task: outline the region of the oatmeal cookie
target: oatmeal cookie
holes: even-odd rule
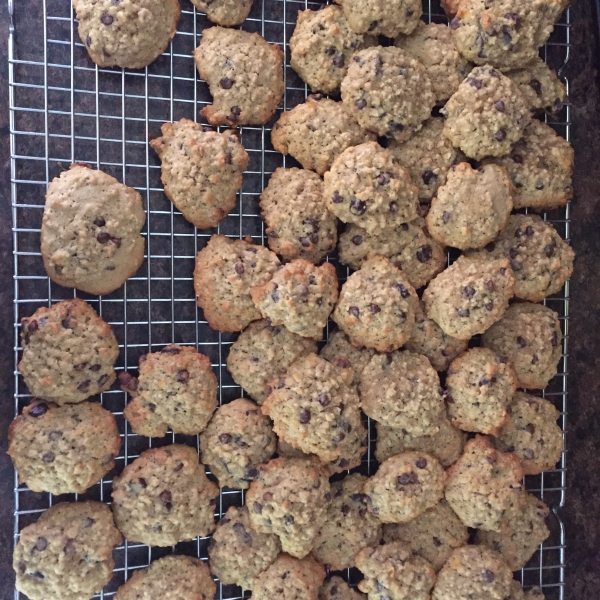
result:
[[[358,347],[353,346],[348,337],[340,329],[336,329],[333,333],[330,333],[326,344],[319,353],[322,358],[341,368],[345,368],[352,367],[354,374],[353,383],[357,386],[360,382],[362,372],[375,353],[373,349],[362,346]]]
[[[340,576],[335,576],[326,580],[319,590],[319,600],[366,600],[366,596],[354,588],[351,588]]]
[[[205,13],[210,21],[219,25],[226,27],[231,27],[239,25],[244,22],[248,16],[252,7],[253,0],[192,0],[192,4],[199,10]]]
[[[318,591],[325,577],[325,569],[309,555],[301,560],[282,553],[270,566],[257,577],[252,596],[253,600],[318,600]]]

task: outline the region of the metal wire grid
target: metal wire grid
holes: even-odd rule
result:
[[[195,304],[192,282],[194,258],[214,231],[238,238],[251,235],[255,242],[265,243],[263,224],[259,216],[258,197],[274,168],[298,164],[274,151],[269,140],[272,121],[264,127],[241,127],[241,141],[252,158],[234,211],[213,231],[198,231],[184,220],[162,193],[159,161],[147,144],[149,137],[160,135],[160,124],[186,117],[198,121],[200,108],[211,101],[206,85],[198,77],[191,54],[209,21],[186,0],[182,0],[182,15],[177,34],[167,51],[152,65],[141,71],[95,68],[77,34],[77,27],[69,0],[44,0],[35,15],[8,0],[10,20],[9,55],[11,174],[14,262],[15,416],[31,398],[16,368],[20,356],[19,321],[39,308],[75,295],[51,282],[44,271],[39,248],[39,233],[47,183],[75,161],[88,162],[140,191],[146,204],[146,258],[138,273],[119,290],[100,298],[78,292],[111,324],[121,345],[118,369],[135,369],[140,355],[173,342],[193,345],[210,358],[218,378],[220,404],[244,394],[225,369],[224,359],[235,336],[212,331]],[[524,586],[541,585],[548,598],[564,598],[565,535],[558,511],[565,504],[565,451],[559,468],[527,479],[527,489],[541,497],[553,510],[551,536],[520,575]],[[309,91],[290,67],[288,41],[293,31],[298,10],[321,7],[319,2],[280,0],[257,0],[242,29],[259,32],[270,42],[280,43],[286,53],[284,110],[304,100]],[[207,558],[207,537],[163,550],[126,542],[116,550],[115,577],[97,598],[112,598],[118,586],[139,568],[172,551]],[[54,496],[32,492],[15,479],[14,541],[18,540],[19,531],[55,502],[90,498],[110,503],[111,473],[84,495]],[[157,441],[132,434],[122,414],[127,400],[122,392],[113,390],[101,394],[101,403],[115,414],[123,440],[123,451],[117,460],[117,474],[145,449],[176,442],[199,446],[197,438],[171,434]],[[566,429],[569,286],[567,282],[563,294],[547,299],[546,303],[560,314],[565,338],[559,372],[543,394],[561,410],[562,428]],[[547,61],[560,70],[568,61],[570,16],[568,9],[543,52]],[[222,488],[215,516],[220,517],[229,506],[243,504],[243,492]],[[546,216],[568,241],[570,205]],[[425,21],[446,22],[437,0],[423,0]],[[569,140],[570,105],[551,124]],[[369,426],[369,451],[362,467],[366,474],[376,470],[373,454],[374,432]],[[245,597],[239,587],[217,585],[220,600]],[[39,37],[35,45],[20,32],[25,23]],[[346,579],[355,583],[358,574],[350,569]],[[332,257],[342,279],[348,274]],[[25,597],[15,591],[15,600]]]

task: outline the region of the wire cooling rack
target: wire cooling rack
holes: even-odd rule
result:
[[[196,306],[192,281],[195,254],[216,231],[238,239],[250,234],[257,243],[265,243],[263,224],[259,216],[258,200],[270,174],[279,166],[296,166],[294,160],[273,150],[269,136],[274,119],[264,127],[241,127],[241,140],[251,158],[235,208],[216,230],[198,231],[185,220],[164,196],[160,179],[160,163],[147,141],[160,133],[160,124],[184,118],[199,120],[199,110],[211,101],[206,84],[197,75],[192,56],[209,21],[186,0],[181,1],[183,11],[176,35],[166,52],[148,68],[136,71],[96,68],[79,39],[70,0],[42,0],[29,12],[28,3],[9,0],[10,22],[9,55],[11,173],[14,260],[14,296],[15,416],[31,399],[16,368],[20,355],[20,319],[39,308],[73,296],[73,292],[50,282],[42,265],[39,235],[47,183],[73,162],[87,162],[140,191],[147,208],[145,264],[122,288],[101,298],[80,293],[113,327],[121,348],[117,369],[136,369],[139,356],[173,342],[193,345],[209,357],[219,380],[219,399],[222,404],[244,394],[225,369],[225,358],[235,335],[213,332]],[[548,599],[564,599],[565,535],[558,512],[565,500],[565,452],[557,469],[526,479],[527,488],[554,509],[549,522],[551,536],[520,574],[524,586],[541,585]],[[280,44],[286,53],[284,110],[291,108],[305,99],[308,89],[289,66],[289,42],[299,9],[319,9],[321,2],[281,0],[255,0],[252,12],[241,28],[262,34],[268,41]],[[126,542],[116,550],[115,577],[97,598],[112,598],[117,588],[136,570],[173,551],[207,558],[206,537],[163,550]],[[110,503],[112,473],[84,495],[54,496],[32,492],[15,479],[14,541],[23,527],[36,520],[41,512],[57,502],[88,498]],[[197,438],[171,434],[160,440],[133,435],[123,417],[126,395],[115,389],[101,394],[101,403],[115,414],[123,440],[115,474],[148,447],[177,442],[198,446]],[[560,314],[565,340],[559,373],[543,393],[561,412],[563,430],[566,423],[569,283],[562,294],[551,297],[545,302]],[[569,59],[569,14],[567,10],[542,55],[559,72]],[[221,489],[216,517],[243,501],[243,492]],[[569,206],[546,216],[567,240],[569,236]],[[560,134],[570,139],[570,105],[550,122]],[[437,1],[423,0],[425,21],[447,22]],[[374,432],[370,426],[369,451],[361,469],[372,474],[377,468],[373,455]],[[221,600],[245,597],[239,587],[218,585],[218,596]],[[350,582],[358,581],[356,571],[345,572]],[[348,273],[338,266],[341,279]],[[15,599],[25,598],[15,591]]]

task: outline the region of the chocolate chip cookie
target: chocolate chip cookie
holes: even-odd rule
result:
[[[388,144],[388,149],[396,158],[401,165],[410,170],[413,184],[419,188],[419,201],[428,202],[434,196],[439,186],[445,183],[448,170],[457,158],[457,151],[447,137],[443,136],[444,120],[440,118],[431,118],[424,122],[422,128],[412,137],[408,140],[401,142],[390,140]]]
[[[168,555],[153,561],[147,569],[139,569],[116,591],[115,600],[140,600],[144,598],[169,598],[169,597],[210,599],[214,597],[216,586],[211,576],[210,571],[206,562],[198,558],[180,555]]]
[[[257,576],[268,568],[280,554],[281,546],[279,539],[276,535],[267,533],[260,533],[252,529],[247,507],[230,507],[224,516],[218,523],[208,546],[208,551],[211,571],[225,585],[233,584],[238,585],[244,589],[252,589]]]
[[[348,475],[342,480],[331,484],[332,501],[328,505],[326,521],[316,536],[313,546],[313,556],[320,562],[329,566],[331,570],[338,571],[355,566],[355,554],[364,548],[377,546],[381,540],[382,530],[380,520],[367,510],[368,499],[362,492],[363,486],[367,480],[366,476],[359,474]]]
[[[239,25],[245,21],[249,14],[252,7],[253,0],[192,0],[192,4],[199,10],[206,13],[208,19],[212,22],[225,27],[231,27]]]
[[[555,467],[561,456],[563,448],[563,432],[556,422],[560,415],[559,411],[547,400],[517,391],[509,407],[509,418],[497,434],[497,437],[492,439],[493,444],[501,451],[514,453],[522,459],[524,474],[534,475]]]
[[[181,11],[178,0],[128,0],[124,1],[106,0],[91,1],[87,0],[74,0],[73,4],[78,21],[78,30],[81,40],[85,46],[91,59],[101,67],[117,66],[129,69],[140,69],[152,63],[165,51],[175,34]]]
[[[437,190],[437,194],[432,200],[430,209],[425,220],[430,235],[439,243],[465,250],[472,248],[481,248],[493,240],[506,228],[513,205],[513,187],[507,171],[498,165],[489,164],[474,170],[469,163],[464,162],[452,166],[447,175],[447,182]]]
[[[265,247],[243,240],[233,240],[222,235],[214,235],[196,257],[196,266],[194,272],[194,284],[198,305],[204,310],[204,316],[212,328],[218,331],[241,331],[252,321],[262,317],[252,301],[250,290],[253,286],[266,284],[272,277],[280,263],[276,255]]]
[[[97,482],[113,468],[119,452],[121,441],[114,416],[97,403],[86,402],[62,406],[34,399],[11,424],[8,433],[8,453],[11,457],[21,483],[25,483],[33,492],[49,492],[55,495],[70,493],[82,493]]]
[[[367,505],[370,511],[384,523],[399,523],[411,521],[429,508],[435,506],[443,496],[446,479],[446,475],[443,468],[437,459],[431,455],[419,452],[405,452],[389,458],[382,463],[374,476],[364,483],[363,492],[368,496]]]
[[[233,126],[265,123],[273,116],[283,97],[284,90],[283,73],[283,52],[278,44],[269,44],[260,34],[215,26],[203,30],[201,43],[194,53],[194,58],[200,77],[206,81],[213,97],[213,104],[205,106],[200,112],[212,125],[226,125]]]
[[[258,284],[250,289],[250,293],[255,306],[265,319],[272,325],[282,325],[292,332],[306,338],[320,339],[328,318],[338,298],[338,285],[335,267],[330,263],[325,263],[318,267],[303,259],[296,259],[276,271],[270,281],[262,285]]]
[[[279,152],[290,155],[301,163],[304,168],[315,171],[321,176],[329,170],[334,159],[347,148],[375,139],[375,135],[364,130],[351,113],[342,103],[318,95],[308,96],[306,102],[299,104],[291,110],[283,112],[273,127],[271,136],[273,147]]]
[[[375,142],[368,142],[345,150],[333,163],[329,172],[324,175],[324,196],[329,210],[345,223],[353,223],[373,232],[386,228],[391,228],[416,219],[418,215],[418,189],[411,183],[409,173],[405,168],[400,166],[392,154]]]
[[[361,374],[368,363],[375,353],[373,349],[365,347],[356,347],[352,345],[348,337],[341,330],[337,329],[329,334],[327,342],[320,352],[320,356],[335,365],[342,368],[352,367],[354,373],[353,384],[358,385],[361,379]]]
[[[331,93],[339,87],[355,51],[375,44],[375,38],[352,30],[340,6],[328,5],[317,11],[309,10],[299,11],[295,29],[289,43],[291,55],[290,65],[310,87],[313,92]]]
[[[508,258],[515,278],[515,297],[534,302],[542,301],[546,296],[559,292],[572,273],[575,254],[571,247],[562,239],[552,224],[533,214],[515,214],[510,217],[505,231],[496,239],[479,252],[470,255],[487,260],[502,257]]]
[[[551,209],[565,205],[573,195],[572,176],[574,151],[570,143],[558,135],[550,126],[533,118],[531,122],[525,129],[523,136],[512,148],[509,154],[503,157],[494,159],[494,162],[506,168],[512,180],[515,190],[514,205],[516,209],[530,207],[536,210]]]
[[[468,157],[479,160],[487,156],[503,156],[509,153],[513,144],[523,136],[524,130],[531,120],[529,105],[516,83],[491,66],[485,65],[472,70],[441,111],[446,118],[443,132],[456,148],[460,148]]]
[[[465,525],[488,531],[500,531],[502,520],[523,503],[522,486],[523,470],[521,461],[516,455],[500,453],[492,447],[489,438],[479,435],[466,443],[463,456],[448,470],[448,477],[445,492],[447,502]]]
[[[519,387],[539,389],[543,389],[557,372],[557,365],[562,354],[562,335],[560,321],[556,312],[545,306],[525,302],[512,305],[501,320],[492,326],[482,337],[483,345],[492,349],[500,356],[508,359],[516,372]]]
[[[53,179],[48,186],[41,229],[41,252],[46,272],[55,283],[70,288],[76,288],[91,294],[107,294],[117,289],[138,270],[144,259],[144,238],[139,234],[145,222],[145,214],[140,194],[135,190],[122,184],[108,174],[82,163],[75,163],[58,177]]]
[[[439,429],[439,422],[444,411],[444,404],[438,375],[425,356],[406,351],[397,351],[387,354],[376,354],[364,369],[359,389],[362,409],[371,418],[387,426],[405,430],[413,436],[434,435]]]
[[[417,27],[422,13],[422,6],[419,0],[370,0],[366,1],[358,0],[336,0],[343,8],[347,20],[353,30],[360,33],[369,33],[373,35],[383,35],[390,38],[395,38],[399,33],[409,34]]]
[[[467,528],[443,499],[433,507],[429,509],[410,522],[385,524],[383,528],[384,543],[401,542],[407,546],[413,552],[429,561],[436,571],[440,570],[454,550],[467,544],[469,536]]]
[[[268,461],[275,452],[277,439],[268,418],[262,415],[258,406],[245,398],[239,398],[218,408],[207,427],[200,435],[201,460],[218,479],[220,487],[228,487],[238,489],[247,489],[257,473],[257,466]]]
[[[352,386],[353,372],[351,368],[340,368],[313,353],[299,359],[290,366],[285,375],[271,382],[271,392],[262,406],[262,412],[273,420],[273,429],[281,439],[308,454],[314,454],[324,463],[330,462],[342,457],[354,457],[353,462],[359,462],[367,447],[367,432],[363,425],[359,406],[360,400],[355,388]]]
[[[112,577],[114,567],[113,550],[123,540],[114,525],[113,518],[109,507],[98,502],[59,503],[43,512],[36,522],[22,529],[13,554],[13,568],[16,574],[16,589],[32,600],[47,600],[52,597],[70,600],[87,599],[100,592]]]
[[[454,425],[465,431],[495,434],[508,418],[508,407],[517,388],[517,379],[513,368],[488,348],[475,347],[454,360],[449,367],[446,382],[448,393],[446,398],[449,417]]]
[[[164,186],[165,194],[186,219],[198,228],[205,229],[217,226],[235,206],[237,193],[242,185],[242,172],[248,168],[249,156],[241,144],[237,135],[229,129],[219,133],[187,119],[183,119],[174,123],[166,123],[161,126],[162,136],[152,140],[150,144],[155,150],[161,159],[161,180]]]
[[[364,262],[360,270],[352,274],[342,286],[338,303],[331,317],[355,346],[365,346],[381,352],[390,352],[399,348],[411,337],[414,326],[414,313],[419,300],[415,291],[401,271],[395,267],[389,259],[381,256],[374,256]]]
[[[113,366],[119,354],[119,346],[110,325],[100,318],[91,306],[79,298],[72,298],[47,307],[40,308],[30,317],[21,319],[21,341],[23,348],[22,356],[18,368],[33,397],[48,400],[60,405],[80,402],[91,396],[109,389],[116,378]]]
[[[318,600],[318,591],[325,577],[325,569],[310,556],[304,558],[300,560],[282,553],[274,563],[257,577],[252,596],[253,600]]]
[[[424,66],[399,48],[377,46],[356,52],[341,85],[342,101],[362,127],[379,135],[392,138],[400,142],[405,141],[422,128],[423,122],[429,118],[435,102],[433,87]]]
[[[489,262],[461,256],[458,260],[429,283],[422,297],[428,317],[436,322],[446,334],[459,339],[467,340],[474,335],[484,332],[504,315],[514,291],[514,278],[507,259],[497,259]]]
[[[150,437],[164,437],[169,429],[176,433],[196,435],[205,429],[217,405],[217,380],[212,370],[210,359],[193,348],[174,344],[167,346],[159,352],[149,353],[140,357],[139,374],[137,378],[127,372],[119,373],[119,379],[122,390],[132,398],[123,413],[134,433]]]
[[[305,558],[311,551],[314,539],[325,522],[328,504],[332,498],[327,474],[323,467],[315,461],[307,458],[276,458],[258,468],[258,476],[252,482],[246,496],[246,503],[248,507],[252,528],[262,533],[276,534],[280,539],[283,551],[298,558]],[[261,585],[260,577],[255,589]]]
[[[112,506],[116,524],[129,541],[154,546],[171,546],[182,540],[191,540],[198,536],[203,537],[215,530],[214,509],[219,491],[218,487],[207,478],[203,467],[199,462],[196,450],[184,445],[174,444],[167,446],[146,450],[122,471],[119,476],[113,479]]]
[[[269,382],[284,374],[293,362],[317,350],[317,345],[315,341],[309,338],[305,338],[289,331],[285,327],[269,325],[264,319],[249,324],[230,348],[226,363],[228,369],[236,383],[243,387],[258,404],[262,405],[267,396]]]
[[[322,261],[328,253],[334,249],[337,241],[337,220],[333,214],[328,211],[323,195],[323,182],[316,173],[304,169],[279,167],[271,176],[267,186],[260,196],[261,215],[267,226],[265,231],[270,249],[288,260],[303,258],[316,264]]]

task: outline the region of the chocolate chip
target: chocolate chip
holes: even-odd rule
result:
[[[483,85],[481,80],[474,78],[468,80],[469,83],[478,90],[482,88],[482,84]]]
[[[338,595],[339,591],[338,587],[334,585],[330,589],[330,594],[334,596],[337,595]]]
[[[236,273],[239,275],[240,275],[244,274],[245,270],[244,266],[242,263],[238,262],[239,263],[236,263],[234,268]]]
[[[459,17],[455,17],[449,22],[450,29],[455,30],[459,28],[461,23],[461,19]]]
[[[335,67],[339,68],[343,68],[345,64],[345,60],[343,55],[339,55],[334,58],[332,62]]]
[[[364,214],[367,210],[367,206],[365,202],[357,199],[353,199],[350,203],[350,212],[356,216],[360,216]]]
[[[311,418],[311,412],[305,409],[300,412],[299,417],[299,422],[302,424],[306,424],[310,422]]]
[[[48,437],[50,441],[56,441],[61,438],[63,434],[61,431],[55,430],[53,431],[51,431],[48,435]]]
[[[274,303],[278,303],[280,299],[280,296],[278,292],[277,291],[273,291],[271,295],[271,298]]]
[[[130,374],[126,372],[123,372],[118,375],[119,383],[129,391],[136,391],[138,386],[138,380]]]
[[[156,405],[152,403],[148,403],[147,406],[150,411],[154,413],[156,410]]]
[[[285,517],[285,524],[288,525],[293,525],[295,521],[295,520],[293,516],[294,515],[288,514]]]
[[[422,174],[421,176],[423,181],[425,185],[429,185],[432,181],[433,179],[437,179],[438,176],[430,169],[426,169]]]
[[[299,240],[302,246],[305,247],[309,247],[311,242],[308,236],[302,236],[304,237],[300,237]]]
[[[109,242],[111,238],[110,234],[106,232],[99,232],[96,236],[97,241],[102,244],[105,244]]]
[[[232,79],[226,77],[221,79],[219,83],[220,87],[227,90],[231,89],[235,82],[236,81]]]
[[[428,262],[432,257],[432,249],[430,245],[424,245],[417,250],[416,255],[417,259],[422,263]]]
[[[556,245],[553,243],[545,246],[544,251],[545,255],[549,258],[553,256],[555,251]]]
[[[505,110],[505,103],[501,100],[499,100],[494,103],[494,105],[495,109],[499,112],[503,113]]]
[[[348,313],[358,318],[360,313],[360,311],[358,307],[354,306],[350,306],[348,309]]]
[[[232,122],[237,123],[241,114],[241,110],[239,106],[232,106],[229,118]]]
[[[138,482],[143,489],[147,488],[147,483],[145,479],[143,478],[139,478]]]
[[[84,520],[83,526],[84,528],[88,528],[92,526],[95,522],[95,520],[94,519],[90,517],[86,517],[85,522]]]
[[[514,154],[512,155],[511,156],[512,160],[518,164],[523,164],[524,160],[521,154]]]
[[[558,345],[558,335],[556,331],[554,331],[552,335],[551,342],[552,346],[555,347]]]
[[[522,348],[526,347],[527,346],[527,342],[526,341],[523,337],[519,336],[516,339],[518,345]]]
[[[341,511],[344,517],[346,517],[350,512],[350,508],[348,505],[344,504],[341,507]]]
[[[355,105],[357,109],[361,110],[365,108],[367,106],[367,102],[363,99],[360,99],[355,101]]]
[[[470,312],[469,309],[465,309],[459,308],[457,311],[458,316],[461,317],[465,318],[470,316]]]
[[[358,235],[354,235],[351,240],[353,244],[357,246],[362,244],[363,240],[362,236]]]
[[[232,441],[232,436],[228,433],[224,433],[219,435],[218,439],[220,443],[224,444],[228,444]]]
[[[330,398],[328,394],[326,393],[320,393],[317,398],[318,402],[324,407],[328,406],[330,403]]]
[[[184,465],[183,463],[179,463],[174,469],[174,472],[180,472]]]
[[[532,435],[533,435],[535,431],[535,426],[532,424],[530,423],[526,425],[525,430]]]
[[[352,427],[351,424],[345,421],[341,421],[339,424],[339,427],[345,431],[346,433],[350,433],[352,431]]]
[[[505,140],[506,138],[506,134],[505,130],[501,129],[498,129],[494,135],[494,137],[495,139],[500,142]]]
[[[493,242],[491,242],[485,246],[485,250],[489,252],[493,252],[495,249],[495,243]]]
[[[54,462],[55,458],[55,454],[52,452],[47,452],[42,456],[42,460],[47,463],[49,463]]]
[[[339,357],[333,361],[333,364],[338,367],[346,369],[351,367],[351,363],[350,362],[347,358],[343,357]]]
[[[464,295],[468,298],[472,298],[475,294],[476,293],[475,289],[471,286],[465,286],[462,291]]]
[[[489,455],[491,456],[487,456],[486,459],[489,464],[494,465],[497,461],[496,456],[494,455]]]
[[[77,388],[78,391],[83,393],[87,392],[90,384],[91,383],[90,380],[85,380],[78,385]]]
[[[93,224],[98,227],[101,227],[105,226],[105,219],[102,217],[98,217],[94,220]]]
[[[393,285],[394,288],[399,291],[402,297],[402,298],[406,298],[409,296],[409,292],[406,288],[405,286],[400,283],[397,283]]]
[[[39,326],[38,327],[38,323],[34,318],[27,323],[27,327],[26,328],[29,333],[33,333],[38,330]]]
[[[87,362],[83,362],[83,363],[76,364],[74,367],[75,371],[79,372],[83,371],[86,367],[88,363]]]
[[[267,502],[271,501],[273,498],[273,494],[270,492],[265,492],[263,495],[263,499]]]
[[[389,204],[389,208],[390,212],[397,212],[398,208],[397,202],[393,201]]]
[[[539,191],[543,190],[545,186],[543,182],[538,182],[535,187],[535,189]]]
[[[442,219],[443,223],[447,224],[450,218],[450,213],[446,211],[444,211],[442,215]]]
[[[107,374],[103,374],[98,380],[97,383],[98,387],[103,387],[109,379],[111,377]]]
[[[419,482],[418,477],[416,473],[410,472],[411,473],[406,473],[398,477],[397,478],[397,484],[400,486],[415,484]]]
[[[485,308],[489,311],[492,311],[494,307],[494,303],[491,301],[488,302],[484,304]]]
[[[387,172],[380,172],[376,179],[379,185],[385,185],[389,183],[391,179],[391,174]]]
[[[376,314],[382,311],[381,310],[381,309],[377,304],[371,303],[369,309],[370,307],[370,311],[372,314]]]
[[[427,464],[428,464],[426,459],[422,457],[420,458],[418,458],[415,462],[416,467],[422,469],[426,468]]]
[[[75,545],[74,540],[68,538],[63,547],[63,551],[66,555],[67,554],[71,552],[75,550]]]
[[[182,369],[177,372],[176,378],[177,382],[182,383],[187,383],[189,380],[189,374],[188,370],[184,369]]]
[[[172,509],[172,495],[170,491],[168,490],[164,490],[159,494],[159,498],[163,503],[166,510],[169,511]]]
[[[263,506],[259,503],[255,501],[253,505],[253,509],[255,513],[260,514],[262,513]]]
[[[38,538],[38,539],[35,546],[35,550],[42,551],[46,549],[48,545],[48,540],[44,537],[42,536]]]
[[[338,204],[344,201],[344,199],[340,194],[338,191],[334,191],[333,195],[332,196],[332,202],[336,204]]]
[[[542,89],[540,81],[536,79],[531,79],[533,80],[529,81],[529,86],[537,93],[535,94],[541,95],[542,91]]]
[[[336,54],[337,50],[335,47],[330,47],[325,50],[325,54],[328,56],[332,56]]]
[[[490,291],[494,291],[495,289],[495,284],[493,280],[488,280],[486,283],[486,288]]]
[[[495,574],[492,570],[487,569],[482,573],[482,577],[484,581],[488,583],[492,583],[495,579]]]
[[[105,25],[107,26],[112,24],[113,22],[113,17],[107,13],[104,13],[101,17],[101,22]]]
[[[46,403],[42,402],[37,404],[31,408],[28,414],[34,418],[38,418],[44,415],[48,410],[48,406]]]
[[[433,537],[432,541],[435,547],[438,547],[442,546],[442,542],[436,537]]]

